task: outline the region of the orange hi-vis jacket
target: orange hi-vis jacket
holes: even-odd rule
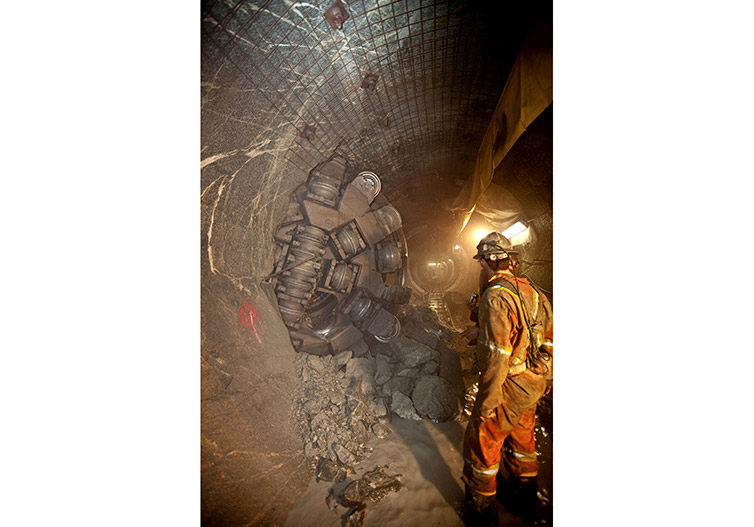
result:
[[[499,272],[489,279],[489,283],[481,296],[479,304],[479,320],[480,328],[477,343],[477,359],[482,371],[477,399],[481,415],[486,416],[502,403],[502,385],[508,375],[517,375],[526,369],[527,350],[531,339],[535,340],[535,349],[544,346],[552,353],[553,324],[552,307],[545,295],[533,287],[528,279],[516,277],[509,273]],[[528,327],[524,319],[528,319]]]
[[[552,353],[552,307],[548,299],[526,279],[516,277],[509,272],[499,272],[491,278],[480,299],[479,306],[479,334],[476,351],[480,370],[479,387],[475,405],[465,432],[463,449],[464,459],[463,480],[472,492],[487,496],[496,494],[497,476],[501,460],[513,477],[535,477],[538,472],[534,430],[537,402],[546,391],[547,378],[527,368],[528,345],[531,339]],[[528,319],[530,330],[524,319]]]

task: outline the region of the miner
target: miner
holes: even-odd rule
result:
[[[484,237],[477,246],[477,259],[488,281],[478,301],[478,333],[476,351],[479,368],[478,394],[465,432],[463,481],[466,487],[465,517],[467,525],[495,525],[497,521],[496,500],[498,471],[502,460],[510,476],[509,486],[500,490],[510,495],[500,497],[507,508],[527,520],[533,521],[538,467],[536,456],[534,428],[537,403],[552,384],[552,335],[553,325],[552,306],[542,291],[527,279],[516,275],[518,261],[510,241],[499,233],[493,232]]]

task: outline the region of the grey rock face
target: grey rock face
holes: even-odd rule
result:
[[[461,360],[458,353],[443,343],[439,346],[440,356],[440,366],[439,375],[451,382],[457,390],[462,391],[464,390],[463,378],[463,370]]]
[[[418,376],[420,371],[420,367],[415,367],[413,368],[406,368],[402,369],[398,372],[398,376],[408,377],[410,378],[414,378]]]
[[[325,372],[327,368],[327,365],[324,359],[321,357],[313,355],[309,355],[306,360],[308,365],[314,370],[321,374]]]
[[[412,339],[424,345],[433,349],[438,349],[440,341],[439,337],[435,333],[428,331],[424,329],[419,329],[414,331],[407,336]]]
[[[346,364],[346,379],[349,383],[349,388],[358,387],[360,384],[360,389],[366,394],[371,395],[375,393],[376,389],[376,383],[374,378],[375,368],[374,361],[366,358],[353,358]]]
[[[327,393],[332,404],[338,407],[342,407],[346,402],[346,397],[342,392],[338,391],[332,391]]]
[[[434,361],[428,361],[422,365],[421,370],[421,375],[433,375],[438,373],[439,369],[439,363]]]
[[[418,413],[424,415],[434,420],[444,421],[452,419],[459,415],[461,408],[461,402],[460,397],[450,382],[441,377],[428,375],[421,378],[417,384],[412,394],[413,403]]]
[[[393,355],[400,360],[401,363],[407,367],[412,367],[417,366],[429,360],[433,350],[422,344],[413,340],[404,337],[400,337],[390,341],[390,345],[393,350]]]
[[[393,348],[387,343],[377,342],[371,349],[371,353],[376,357],[382,356],[386,357],[389,361],[393,361]]]
[[[332,360],[332,365],[335,369],[339,369],[345,365],[351,358],[354,353],[350,350],[346,350],[334,356]]]
[[[410,395],[413,390],[414,381],[410,377],[402,376],[395,376],[383,385],[383,393],[386,395],[390,395],[396,392],[401,392],[405,395]]]
[[[397,391],[392,394],[393,399],[391,406],[391,411],[400,417],[413,420],[421,420],[421,417],[416,413],[411,399],[399,391]]]
[[[383,417],[387,415],[387,410],[384,403],[380,400],[371,399],[368,404],[369,409],[373,412],[375,416],[379,417]]]
[[[346,365],[346,377],[354,377],[373,376],[375,368],[373,361],[366,358],[352,358]]]
[[[382,385],[392,377],[392,373],[388,359],[383,355],[378,355],[375,361],[376,365],[376,369],[375,380],[377,384]]]
[[[303,411],[310,416],[314,416],[322,410],[323,404],[320,399],[313,399],[304,403],[302,407]]]

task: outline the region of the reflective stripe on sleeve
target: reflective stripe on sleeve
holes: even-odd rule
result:
[[[493,285],[489,287],[488,288],[488,289],[493,290],[499,289],[503,289],[514,297],[520,300],[518,295],[509,289],[501,285]]]
[[[494,354],[499,354],[505,356],[510,356],[512,352],[512,347],[508,349],[499,346],[492,342],[488,341],[485,339],[479,339],[478,342],[485,348]]]

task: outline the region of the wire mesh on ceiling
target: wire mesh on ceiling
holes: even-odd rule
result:
[[[324,15],[334,2],[315,2],[223,0],[205,2],[202,6],[202,62],[231,68],[235,89],[256,91],[266,109],[256,115],[261,127],[273,117],[295,128],[297,137],[286,153],[286,159],[305,172],[337,148],[353,159],[374,168],[391,166],[392,173],[439,169],[451,159],[473,160],[505,82],[511,56],[496,52],[496,26],[483,2],[452,2],[355,0],[340,3],[347,14],[341,29],[334,29]]]

